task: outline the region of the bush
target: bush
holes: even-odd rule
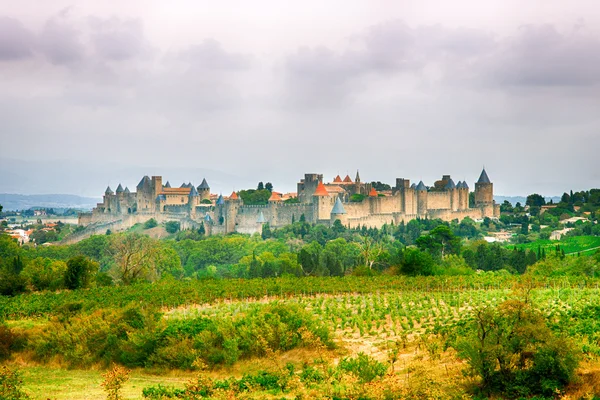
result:
[[[20,375],[17,371],[14,371],[5,366],[0,369],[0,399],[15,400],[22,400],[31,398],[25,393],[21,390],[22,382]]]
[[[180,229],[180,222],[176,221],[169,221],[165,223],[165,228],[168,233],[173,234],[179,231]]]
[[[538,311],[533,309],[527,301],[515,300],[507,300],[495,308],[488,307],[475,310],[474,319],[469,332],[464,339],[459,339],[456,346],[461,357],[467,360],[473,374],[481,376],[481,390],[487,394],[493,393],[512,398],[527,397],[534,395],[553,396],[574,379],[580,353],[569,340],[554,335],[545,324],[543,315]]]
[[[155,227],[158,225],[157,221],[153,218],[151,218],[144,223],[143,228],[144,229],[150,229]]]
[[[356,376],[361,383],[371,382],[378,377],[383,377],[387,370],[387,366],[380,362],[361,352],[354,358],[345,358],[340,361],[339,368]]]

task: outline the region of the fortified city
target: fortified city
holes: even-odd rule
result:
[[[281,193],[273,191],[267,205],[246,205],[235,190],[229,197],[212,194],[206,178],[197,187],[190,183],[174,188],[160,176],[143,177],[133,192],[119,184],[114,193],[108,186],[102,201],[89,213],[79,214],[79,225],[105,226],[110,223],[113,230],[125,229],[153,217],[159,222],[178,220],[183,228],[192,228],[204,224],[207,234],[222,234],[234,232],[251,233],[261,232],[263,225],[268,223],[272,229],[287,225],[303,216],[308,223],[331,225],[337,220],[349,228],[366,227],[379,228],[385,224],[397,224],[419,218],[440,219],[446,221],[461,220],[467,217],[474,219],[500,216],[500,206],[493,201],[493,185],[484,168],[475,184],[473,207],[469,207],[469,186],[466,181],[454,182],[450,175],[444,175],[430,187],[421,182],[411,184],[409,179],[397,178],[395,186],[389,191],[378,193],[371,183],[362,182],[358,171],[353,181],[348,175],[343,179],[338,175],[329,183],[324,183],[322,174],[308,173],[297,184],[297,193],[287,194],[298,198],[296,202],[286,203]],[[363,201],[351,201],[352,196],[358,194],[364,196]]]

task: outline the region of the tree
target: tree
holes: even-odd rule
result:
[[[271,237],[272,235],[269,224],[267,223],[265,223],[262,227],[262,229],[261,236],[263,240],[265,240]]]
[[[157,221],[153,218],[151,218],[145,222],[143,226],[144,229],[150,229],[155,227],[158,225]]]
[[[415,276],[418,275],[431,275],[433,272],[433,267],[434,263],[432,257],[427,253],[415,248],[408,248],[404,250],[402,262],[400,266],[400,272],[405,275]]]
[[[575,378],[575,371],[579,362],[579,355],[572,343],[565,338],[556,336],[545,324],[545,319],[542,313],[532,308],[528,298],[529,294],[526,290],[522,299],[512,299],[505,301],[496,307],[488,306],[475,309],[472,322],[466,335],[462,335],[455,346],[459,351],[459,355],[467,361],[473,373],[481,377],[481,387],[485,393],[494,393],[512,398],[527,397],[534,395],[553,396]]]
[[[527,195],[526,204],[527,205],[531,207],[540,207],[546,204],[544,197],[538,194],[535,194],[535,193],[528,196]]]
[[[500,211],[503,212],[512,213],[513,211],[513,207],[511,203],[507,200],[504,200],[504,201],[500,207]]]
[[[461,246],[461,241],[460,237],[454,235],[451,229],[445,225],[440,225],[435,228],[427,235],[419,237],[416,241],[417,246],[422,250],[426,251],[434,257],[443,257],[448,254],[460,254]]]
[[[269,191],[270,192],[274,191],[273,190],[273,186],[271,182],[267,182],[265,185],[265,189]]]
[[[178,221],[169,221],[165,223],[165,228],[168,233],[173,234],[180,230],[180,222]]]
[[[139,280],[155,280],[159,274],[159,262],[164,261],[160,257],[161,246],[157,241],[147,236],[138,234],[122,234],[118,235],[113,235],[108,250],[113,262],[113,267],[112,272],[115,279],[127,285]]]
[[[309,244],[304,246],[300,250],[298,254],[298,262],[300,265],[305,276],[312,275],[316,273],[319,267],[320,263],[320,259],[322,248],[318,242],[313,242]]]
[[[383,250],[382,246],[369,236],[363,236],[360,245],[360,249],[361,255],[366,266],[371,270],[374,264],[378,258],[381,254]]]
[[[262,181],[258,183],[257,190],[262,191],[260,190],[264,190],[264,185]]]
[[[64,283],[66,288],[72,290],[88,287],[90,283],[92,274],[97,272],[99,269],[99,264],[85,257],[80,255],[70,258],[67,262],[67,269],[64,276]]]

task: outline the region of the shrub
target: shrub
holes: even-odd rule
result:
[[[153,218],[151,218],[144,223],[143,228],[144,229],[150,229],[155,227],[158,225],[157,221]]]
[[[5,366],[0,369],[0,399],[15,400],[22,400],[31,398],[25,393],[21,390],[22,382],[20,375],[17,371],[14,371]]]
[[[384,376],[387,370],[387,366],[384,364],[361,352],[354,358],[345,358],[340,361],[339,368],[356,376],[361,383],[371,382],[378,377]]]
[[[564,338],[556,336],[545,324],[543,315],[538,311],[533,309],[527,301],[515,300],[507,300],[495,308],[488,307],[475,310],[470,332],[465,338],[459,340],[456,346],[461,357],[467,360],[473,374],[481,376],[481,389],[486,393],[495,393],[514,398],[534,395],[553,396],[574,379],[580,353],[571,342]]]
[[[165,223],[165,228],[168,233],[173,234],[180,230],[180,222],[176,221],[169,221]]]

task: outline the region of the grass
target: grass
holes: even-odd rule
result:
[[[30,366],[22,367],[16,366],[21,373],[24,384],[23,388],[33,399],[78,400],[84,400],[106,399],[106,394],[101,386],[103,379],[102,375],[103,371],[95,370],[73,370],[47,366]],[[195,374],[179,372],[163,375],[152,374],[146,371],[135,370],[130,373],[130,378],[122,389],[123,399],[141,399],[142,388],[159,384],[183,388],[185,382]]]
[[[543,240],[538,240],[530,243],[515,245],[514,247],[521,249],[528,249],[537,252],[538,248],[545,249],[546,253],[555,249],[557,245],[567,254],[576,254],[579,252],[585,252],[589,255],[593,254],[593,252],[588,250],[600,247],[600,237],[596,236],[578,236],[576,237],[566,237],[559,241]]]

